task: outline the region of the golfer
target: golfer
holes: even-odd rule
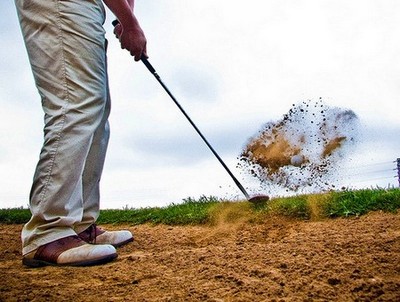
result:
[[[105,10],[102,0],[15,0],[23,36],[36,85],[44,112],[44,140],[34,177],[30,195],[31,218],[21,231],[23,263],[31,267],[38,267],[46,265],[65,265],[82,266],[106,263],[117,257],[116,248],[134,240],[130,231],[106,231],[99,228],[95,224],[99,214],[99,187],[109,136],[108,118],[110,110],[110,98],[107,73],[106,52],[107,43],[103,26],[105,19]],[[146,57],[146,38],[134,14],[134,0],[103,0],[119,21],[119,25],[115,28],[115,33],[119,38],[121,47],[129,51],[137,62],[141,56]]]

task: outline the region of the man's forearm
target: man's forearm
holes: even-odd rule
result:
[[[103,0],[103,1],[106,5],[113,13],[120,22],[124,29],[135,27],[138,26],[138,22],[134,14],[133,15],[134,4],[134,0]]]
[[[131,8],[133,12],[134,8],[135,0],[127,0],[130,7],[131,7]]]

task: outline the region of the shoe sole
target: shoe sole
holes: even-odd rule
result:
[[[117,258],[118,257],[117,253],[114,253],[98,259],[94,259],[85,261],[81,261],[72,263],[58,264],[59,263],[48,262],[43,260],[33,259],[23,258],[22,261],[23,264],[29,267],[35,268],[39,267],[50,266],[78,266],[76,267],[83,266],[90,266],[104,264],[109,262]]]

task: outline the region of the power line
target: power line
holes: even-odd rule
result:
[[[397,175],[395,176],[382,177],[372,178],[366,179],[353,181],[351,182],[357,183],[366,182],[380,180],[389,179],[393,179],[397,178]]]
[[[349,169],[354,169],[367,167],[378,166],[392,164],[396,163],[396,160],[392,161],[389,161],[377,163],[366,164],[358,166],[353,166],[347,168]]]
[[[377,170],[368,171],[356,173],[350,174],[346,174],[346,176],[356,176],[372,174],[381,173],[392,172],[397,170],[397,168],[395,168],[393,169]]]

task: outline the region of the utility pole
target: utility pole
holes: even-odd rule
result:
[[[400,158],[397,158],[397,172],[398,178],[399,186],[400,188]]]

